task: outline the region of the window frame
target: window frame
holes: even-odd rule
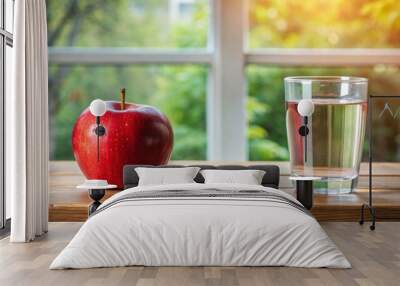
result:
[[[6,46],[13,47],[13,34],[6,30],[6,17],[5,13],[6,3],[4,3],[8,0],[0,0],[1,9],[0,34],[0,59],[1,64],[0,69],[0,116],[1,120],[0,127],[0,235],[9,231],[10,224],[6,216],[6,199],[5,176],[5,130],[6,126],[5,119],[6,83],[5,79],[6,75],[6,57],[8,56],[6,53]],[[14,0],[10,0],[14,6],[15,2]]]
[[[277,48],[251,49],[247,48],[248,18],[249,0],[209,0],[210,13],[208,37],[208,44],[206,49],[188,49],[108,48],[57,48],[49,47],[49,62],[53,64],[65,64],[69,65],[78,64],[98,65],[119,64],[133,65],[140,64],[203,64],[209,67],[207,94],[207,160],[223,160],[246,161],[248,156],[246,132],[247,128],[246,110],[247,82],[245,71],[247,65],[254,64],[272,66],[315,66],[319,67],[326,66],[344,67],[348,66],[357,67],[373,66],[379,64],[400,65],[400,49],[301,49],[281,49]]]

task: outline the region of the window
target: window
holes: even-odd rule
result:
[[[77,118],[84,108],[88,106],[92,100],[100,97],[105,100],[119,100],[119,87],[125,87],[127,91],[127,102],[153,105],[166,114],[171,122],[174,130],[174,147],[172,159],[185,159],[206,160],[206,94],[207,68],[201,65],[150,65],[140,66],[98,65],[94,66],[88,65],[75,65],[71,66],[51,65],[49,71],[51,79],[49,93],[50,107],[50,122],[52,139],[50,160],[73,160],[71,141],[71,130]],[[58,81],[59,74],[63,74],[62,81]]]
[[[338,0],[307,0],[303,1],[291,0],[250,0],[248,44],[251,49],[266,48],[398,48],[400,38],[398,30],[400,4],[395,0],[354,1]]]
[[[209,56],[206,49],[207,45],[209,17],[209,6],[207,1],[203,0],[168,1],[164,0],[149,1],[133,0],[109,1],[53,1],[48,1],[48,38],[50,49],[49,88],[50,124],[50,160],[73,160],[70,139],[74,122],[82,111],[96,98],[107,100],[118,100],[120,87],[125,87],[127,91],[127,101],[155,106],[169,117],[174,130],[174,146],[172,158],[177,160],[194,159],[203,160],[207,159],[206,100]]]
[[[330,1],[314,0],[297,1],[293,0],[249,0],[248,5],[247,64],[246,73],[248,84],[248,101],[247,105],[249,160],[288,160],[284,99],[283,79],[287,76],[302,75],[342,75],[367,77],[369,81],[369,93],[377,96],[400,95],[399,67],[400,61],[400,27],[400,2],[389,0],[363,1],[352,1],[334,0]],[[396,145],[386,143],[388,154],[400,154]],[[394,130],[387,130],[386,134],[396,134]],[[398,141],[394,136],[387,140]]]
[[[128,100],[155,105],[171,118],[176,137],[172,159],[190,160],[199,159],[222,160],[288,160],[284,108],[283,79],[285,75],[348,75],[367,76],[370,81],[370,92],[377,95],[400,94],[400,86],[398,80],[400,60],[400,2],[392,0],[356,1],[290,0],[173,0],[63,1],[49,0],[48,7],[50,78],[51,158],[55,160],[72,159],[69,138],[75,118],[93,98],[109,99],[116,96],[120,87],[128,87]]]
[[[12,57],[13,35],[12,36],[13,28],[13,19],[14,1],[10,0],[0,0],[0,64],[1,62],[0,71],[0,149],[0,230],[6,226],[6,220],[11,216],[9,207],[10,203],[10,195],[6,193],[5,182],[5,174],[6,170],[4,169],[5,155],[5,132],[6,124],[4,119],[6,110],[7,99],[11,92],[11,79]]]
[[[246,72],[248,80],[248,103],[247,107],[249,122],[248,132],[249,142],[249,160],[289,160],[289,155],[287,147],[286,130],[286,126],[283,79],[287,76],[296,75],[313,75],[317,76],[326,75],[338,75],[361,76],[369,79],[369,93],[377,96],[394,95],[395,91],[400,92],[400,70],[397,66],[383,65],[376,65],[372,67],[355,67],[351,68],[339,67],[281,67],[255,64],[247,66]],[[392,153],[398,149],[393,146],[387,153]],[[394,133],[391,129],[387,133]]]
[[[157,0],[153,1],[137,0],[97,1],[61,1],[49,0],[47,5],[48,27],[48,41],[50,47],[124,47],[147,48],[205,48],[207,44],[208,18],[209,14],[207,0],[176,1]]]

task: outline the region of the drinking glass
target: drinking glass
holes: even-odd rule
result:
[[[367,112],[367,90],[368,82],[367,78],[336,76],[306,76],[302,77],[288,77],[284,79],[285,87],[286,117],[288,139],[290,155],[291,173],[293,177],[306,177],[324,182],[353,180],[357,178],[359,170],[365,131]]]

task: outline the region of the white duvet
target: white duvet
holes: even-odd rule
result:
[[[156,198],[126,201],[113,204],[119,198],[133,192],[176,190],[202,190],[207,187],[228,190],[261,190],[272,194],[279,195],[298,203],[293,197],[281,191],[260,186],[220,184],[181,184],[179,185],[149,186],[132,188],[119,193],[108,199],[99,207],[104,209],[87,220],[72,240],[51,264],[50,269],[106,267],[135,265],[158,266],[271,266],[316,267],[349,268],[350,264],[313,217],[288,204],[254,198],[199,198],[195,197],[175,198]]]

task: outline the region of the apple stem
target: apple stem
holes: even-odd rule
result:
[[[125,88],[121,88],[120,92],[121,106],[121,110],[124,110],[125,108],[125,100],[126,90]]]

